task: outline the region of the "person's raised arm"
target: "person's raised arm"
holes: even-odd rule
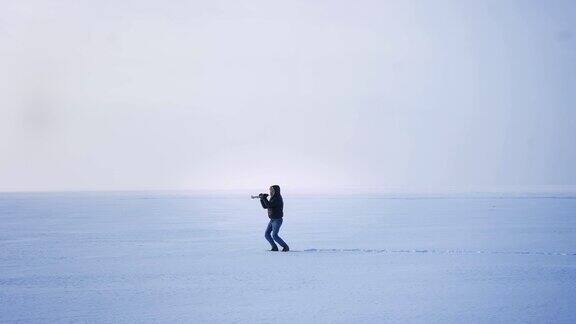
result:
[[[265,209],[277,207],[279,204],[279,199],[276,197],[271,197],[271,199],[269,201],[266,196],[261,196],[260,199],[262,205]]]
[[[268,208],[268,201],[265,196],[260,196],[260,201],[263,208],[266,209]]]
[[[268,194],[260,194],[260,201],[263,208],[266,209],[271,208],[270,203],[267,198],[268,196]]]

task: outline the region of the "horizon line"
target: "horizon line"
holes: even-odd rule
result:
[[[376,196],[399,197],[403,196],[410,197],[445,197],[466,195],[483,197],[490,196],[510,196],[527,195],[531,197],[554,197],[558,195],[562,197],[576,197],[576,185],[545,185],[543,186],[503,186],[468,188],[433,188],[421,189],[358,187],[323,189],[307,188],[282,190],[286,194],[296,196],[308,195],[315,196],[329,195],[334,196]],[[0,190],[0,195],[37,194],[104,194],[108,193],[129,194],[181,194],[204,195],[231,195],[254,194],[260,192],[263,188],[237,188],[235,189],[69,189],[55,190],[51,189],[45,190]]]

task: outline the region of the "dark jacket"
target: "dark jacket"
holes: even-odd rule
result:
[[[280,193],[280,186],[274,186],[274,195],[270,197],[270,201],[265,197],[261,196],[260,201],[263,208],[268,210],[268,215],[270,219],[279,219],[283,217],[283,201],[282,197]]]

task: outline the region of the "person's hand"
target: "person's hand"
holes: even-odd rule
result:
[[[268,194],[264,193],[260,193],[259,196],[261,198],[265,198],[269,195]]]

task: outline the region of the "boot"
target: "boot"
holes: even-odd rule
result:
[[[287,246],[283,247],[282,252],[288,252],[289,250],[289,246],[285,245]]]
[[[273,246],[275,247],[272,247],[270,251],[278,251],[278,247],[277,246]]]

